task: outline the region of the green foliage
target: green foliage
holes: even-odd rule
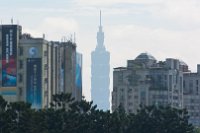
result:
[[[200,128],[196,128],[195,131],[195,133],[200,133]]]
[[[98,107],[92,103],[94,102],[89,102],[83,99],[82,101],[78,102],[73,99],[70,94],[61,94],[59,95],[54,95],[53,100],[51,104],[51,108],[38,110],[31,109],[31,105],[23,102],[7,103],[0,95],[0,133],[199,133],[198,129],[194,130],[194,127],[188,123],[188,116],[186,110],[181,110],[168,107],[157,107],[155,106],[141,107],[137,114],[126,114],[122,106],[112,113],[108,111],[105,112],[96,108]]]

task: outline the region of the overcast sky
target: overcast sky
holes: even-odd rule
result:
[[[3,24],[8,24],[13,16],[14,23],[18,23],[23,26],[23,32],[31,33],[35,37],[41,37],[44,32],[47,40],[60,40],[64,36],[70,37],[70,34],[76,33],[77,50],[83,54],[83,92],[86,98],[90,101],[90,67],[91,51],[95,49],[96,43],[96,34],[99,24],[99,10],[102,9],[102,19],[103,29],[105,33],[105,45],[107,49],[111,54],[111,76],[111,83],[110,87],[112,90],[112,75],[113,67],[126,66],[127,59],[133,59],[142,52],[147,52],[153,55],[158,60],[165,60],[167,57],[180,59],[187,63],[192,71],[196,71],[196,66],[200,61],[200,0],[0,0],[0,19]]]

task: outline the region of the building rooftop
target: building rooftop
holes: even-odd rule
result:
[[[136,57],[135,60],[156,60],[153,56],[148,53],[142,53]]]

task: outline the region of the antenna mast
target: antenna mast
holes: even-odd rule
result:
[[[101,9],[100,11],[100,27],[101,25]]]
[[[13,26],[13,16],[11,19],[11,23]]]

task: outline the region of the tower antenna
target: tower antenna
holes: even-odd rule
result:
[[[101,25],[101,9],[100,11],[100,27]]]
[[[13,26],[13,16],[11,19],[11,23]]]
[[[76,33],[74,31],[74,43],[76,43]]]

